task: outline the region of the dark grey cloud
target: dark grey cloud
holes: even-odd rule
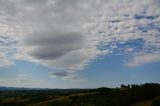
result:
[[[71,73],[67,72],[54,72],[56,73],[51,73],[50,76],[57,77],[66,77],[70,76]]]
[[[21,3],[32,5],[30,4],[39,4],[43,5],[47,3],[48,3],[49,0],[21,0]]]
[[[26,36],[26,38],[24,38],[24,42],[28,45],[41,46],[62,46],[60,45],[65,46],[63,45],[69,46],[73,46],[74,48],[75,44],[77,46],[82,44],[86,42],[84,42],[85,38],[83,34],[82,36],[80,32],[63,32],[63,29],[62,32],[58,31],[59,32],[55,31],[40,31],[36,33],[32,33],[32,34]]]
[[[79,82],[84,81],[84,80],[85,79],[80,76],[75,75],[74,73],[66,72],[56,72],[54,73],[50,73],[49,75],[54,78],[60,78],[64,80],[67,80]]]
[[[53,32],[49,32],[43,31],[45,32],[39,31],[41,32],[31,34],[31,35],[25,37],[24,39],[25,45],[33,47],[33,49],[29,51],[29,54],[35,58],[38,59],[52,60],[55,59],[60,58],[64,55],[65,55],[70,52],[80,49],[84,46],[86,41],[85,42],[85,37],[80,33],[74,32],[66,33],[54,31]]]
[[[39,47],[41,48],[37,48],[33,50],[31,50],[29,54],[33,57],[37,59],[51,60],[56,59],[61,57],[69,52],[69,50],[65,49],[58,49],[60,48],[57,49],[53,48],[52,50],[52,47]]]

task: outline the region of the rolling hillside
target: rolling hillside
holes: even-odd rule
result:
[[[160,86],[159,84],[149,83],[145,83],[147,84],[137,85],[122,85],[121,88],[108,88],[88,89],[70,89],[56,90],[52,89],[40,90],[16,90],[4,91],[0,91],[0,106],[151,106],[149,105],[156,106],[160,106]]]

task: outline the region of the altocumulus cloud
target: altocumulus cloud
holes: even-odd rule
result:
[[[0,0],[0,35],[8,36],[14,40],[12,41],[17,41],[15,45],[11,44],[14,49],[12,53],[9,53],[8,59],[14,58],[15,59],[21,59],[41,64],[49,67],[54,68],[70,71],[81,70],[93,60],[97,58],[97,56],[103,55],[107,55],[109,53],[117,53],[117,51],[133,57],[133,66],[139,66],[136,64],[144,64],[147,62],[136,63],[136,57],[142,54],[148,54],[152,55],[156,55],[160,53],[160,9],[160,0],[116,0],[97,0],[93,1],[89,0],[13,0]],[[142,41],[141,48],[137,48],[137,46],[132,45],[127,45],[130,42],[135,42],[139,40]],[[147,60],[152,62],[156,58],[148,59]],[[6,51],[0,51],[2,53],[6,55]],[[119,46],[124,44],[128,46],[125,47]],[[143,56],[145,61],[147,57]],[[59,74],[55,74],[53,75],[59,76]]]

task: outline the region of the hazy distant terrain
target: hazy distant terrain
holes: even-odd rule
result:
[[[16,88],[12,89],[2,90],[0,92],[0,106],[131,106],[160,106],[160,84],[150,83],[145,83],[147,84],[137,85],[123,85],[122,84],[120,88],[107,88],[87,89],[24,89],[26,88],[16,90]]]

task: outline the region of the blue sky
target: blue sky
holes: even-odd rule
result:
[[[140,84],[148,82],[152,82],[159,83],[160,79],[159,77],[160,73],[159,69],[160,67],[160,62],[157,62],[146,64],[142,66],[129,68],[123,65],[122,65],[124,58],[124,56],[114,55],[110,55],[108,56],[104,56],[103,59],[97,59],[87,66],[84,70],[77,72],[77,75],[80,76],[84,80],[80,81],[64,80],[60,78],[55,78],[49,77],[49,73],[53,72],[57,72],[57,70],[56,69],[52,69],[39,65],[34,64],[29,62],[21,61],[17,61],[15,65],[0,69],[1,71],[0,77],[1,79],[1,83],[9,86],[28,87],[34,87],[47,88],[45,87],[54,88],[95,88],[104,86],[107,87],[116,87],[122,84],[134,84],[132,83]]]
[[[105,86],[106,87],[116,87],[122,84],[131,84],[135,83],[137,84],[153,82],[154,83],[160,83],[160,36],[160,0],[133,0],[135,1],[127,0],[95,0],[94,2],[89,0],[45,0],[1,0],[0,3],[0,86],[30,87],[47,88],[93,88]]]

